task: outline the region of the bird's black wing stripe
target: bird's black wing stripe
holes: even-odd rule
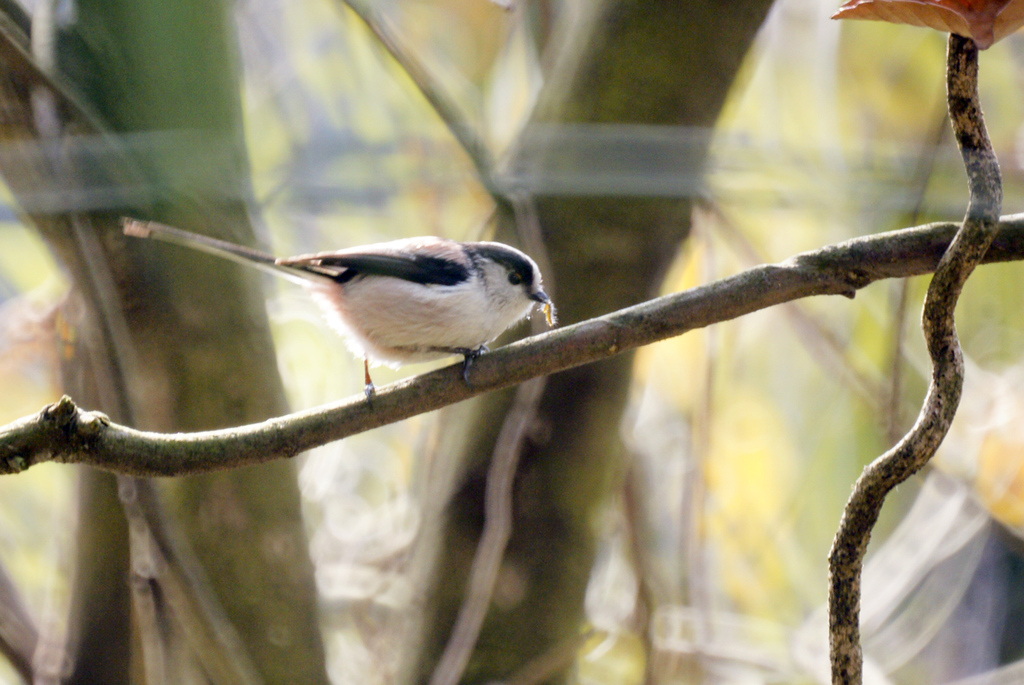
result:
[[[455,285],[467,280],[469,276],[469,268],[450,260],[428,256],[420,256],[377,254],[341,254],[318,257],[310,270],[320,271],[315,267],[342,268],[346,269],[333,277],[337,282],[344,283],[359,275],[373,275],[394,277],[420,284]]]

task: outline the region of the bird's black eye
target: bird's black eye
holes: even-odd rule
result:
[[[515,272],[510,272],[508,276],[508,280],[511,285],[516,286],[523,284],[523,277],[519,273]]]

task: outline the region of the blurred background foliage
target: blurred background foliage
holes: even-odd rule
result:
[[[861,468],[911,424],[925,389],[928,364],[917,322],[926,279],[871,285],[852,301],[817,297],[645,348],[638,356],[623,434],[631,453],[630,478],[601,521],[604,541],[586,598],[590,623],[572,678],[580,683],[707,682],[823,682],[826,555],[846,497]],[[695,196],[693,231],[664,286],[669,293],[855,236],[962,216],[967,195],[964,173],[944,120],[944,36],[932,31],[867,22],[830,22],[831,0],[779,0],[763,26],[715,130],[625,128],[612,134],[658,142],[683,156],[691,145],[712,141],[707,170],[599,156],[589,175],[559,179],[571,187],[611,181],[623,193]],[[353,12],[334,0],[240,0],[235,5],[244,77],[245,120],[256,205],[265,243],[281,255],[425,234],[470,239],[487,236],[492,204],[466,154],[420,93]],[[875,682],[943,682],[1002,667],[1021,657],[1020,535],[1024,530],[1024,397],[1021,384],[1024,332],[1018,264],[983,267],[972,277],[957,314],[970,369],[961,414],[935,468],[894,494],[872,545],[875,565],[864,593],[867,676]],[[385,683],[396,674],[407,611],[420,593],[412,552],[429,486],[423,448],[438,439],[433,417],[425,416],[318,449],[304,458],[300,475],[332,677],[338,683]],[[528,4],[509,12],[485,0],[385,0],[373,6],[497,151],[511,144],[536,95],[547,56]],[[60,350],[51,308],[66,285],[43,246],[5,200],[0,232],[0,422],[31,413],[58,395],[53,369]],[[52,464],[0,480],[0,558],[41,624],[60,620],[67,595],[73,474]],[[324,326],[309,299],[285,282],[266,283],[281,374],[295,410],[354,394],[361,386],[360,365]],[[1013,36],[981,55],[981,89],[989,130],[1003,166],[1008,214],[1024,206],[1024,36]],[[422,370],[375,371],[378,385]]]

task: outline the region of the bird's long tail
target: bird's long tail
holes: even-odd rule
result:
[[[142,238],[152,238],[203,252],[248,266],[254,267],[276,275],[285,277],[301,284],[308,284],[311,279],[316,279],[318,275],[305,270],[293,268],[279,264],[273,255],[251,248],[207,236],[186,231],[157,222],[142,221],[126,217],[122,221],[123,233],[128,236]]]

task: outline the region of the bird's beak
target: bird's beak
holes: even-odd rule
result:
[[[554,326],[557,320],[555,308],[549,296],[542,290],[537,291],[529,294],[529,298],[541,304],[549,327]]]

